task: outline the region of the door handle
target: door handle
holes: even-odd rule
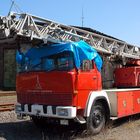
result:
[[[94,75],[93,80],[97,79],[96,75],[95,77]]]

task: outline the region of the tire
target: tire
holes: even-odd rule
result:
[[[96,104],[92,106],[91,110],[90,115],[87,119],[87,129],[90,134],[95,135],[99,133],[105,126],[106,118],[105,113],[105,109],[101,103],[99,102],[96,103]]]

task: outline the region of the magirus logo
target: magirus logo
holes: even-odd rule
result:
[[[39,76],[37,74],[36,81],[35,89],[40,90],[42,89],[39,79]]]

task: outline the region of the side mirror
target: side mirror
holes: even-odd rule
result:
[[[83,60],[82,65],[82,71],[89,71],[91,68],[91,61],[89,60]]]

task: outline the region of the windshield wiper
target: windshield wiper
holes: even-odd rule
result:
[[[39,66],[42,64],[40,63],[34,65],[33,66],[32,64],[31,69],[36,68],[41,68]]]
[[[61,66],[65,65],[66,67],[68,63],[61,63],[63,64],[59,64],[58,67]]]

